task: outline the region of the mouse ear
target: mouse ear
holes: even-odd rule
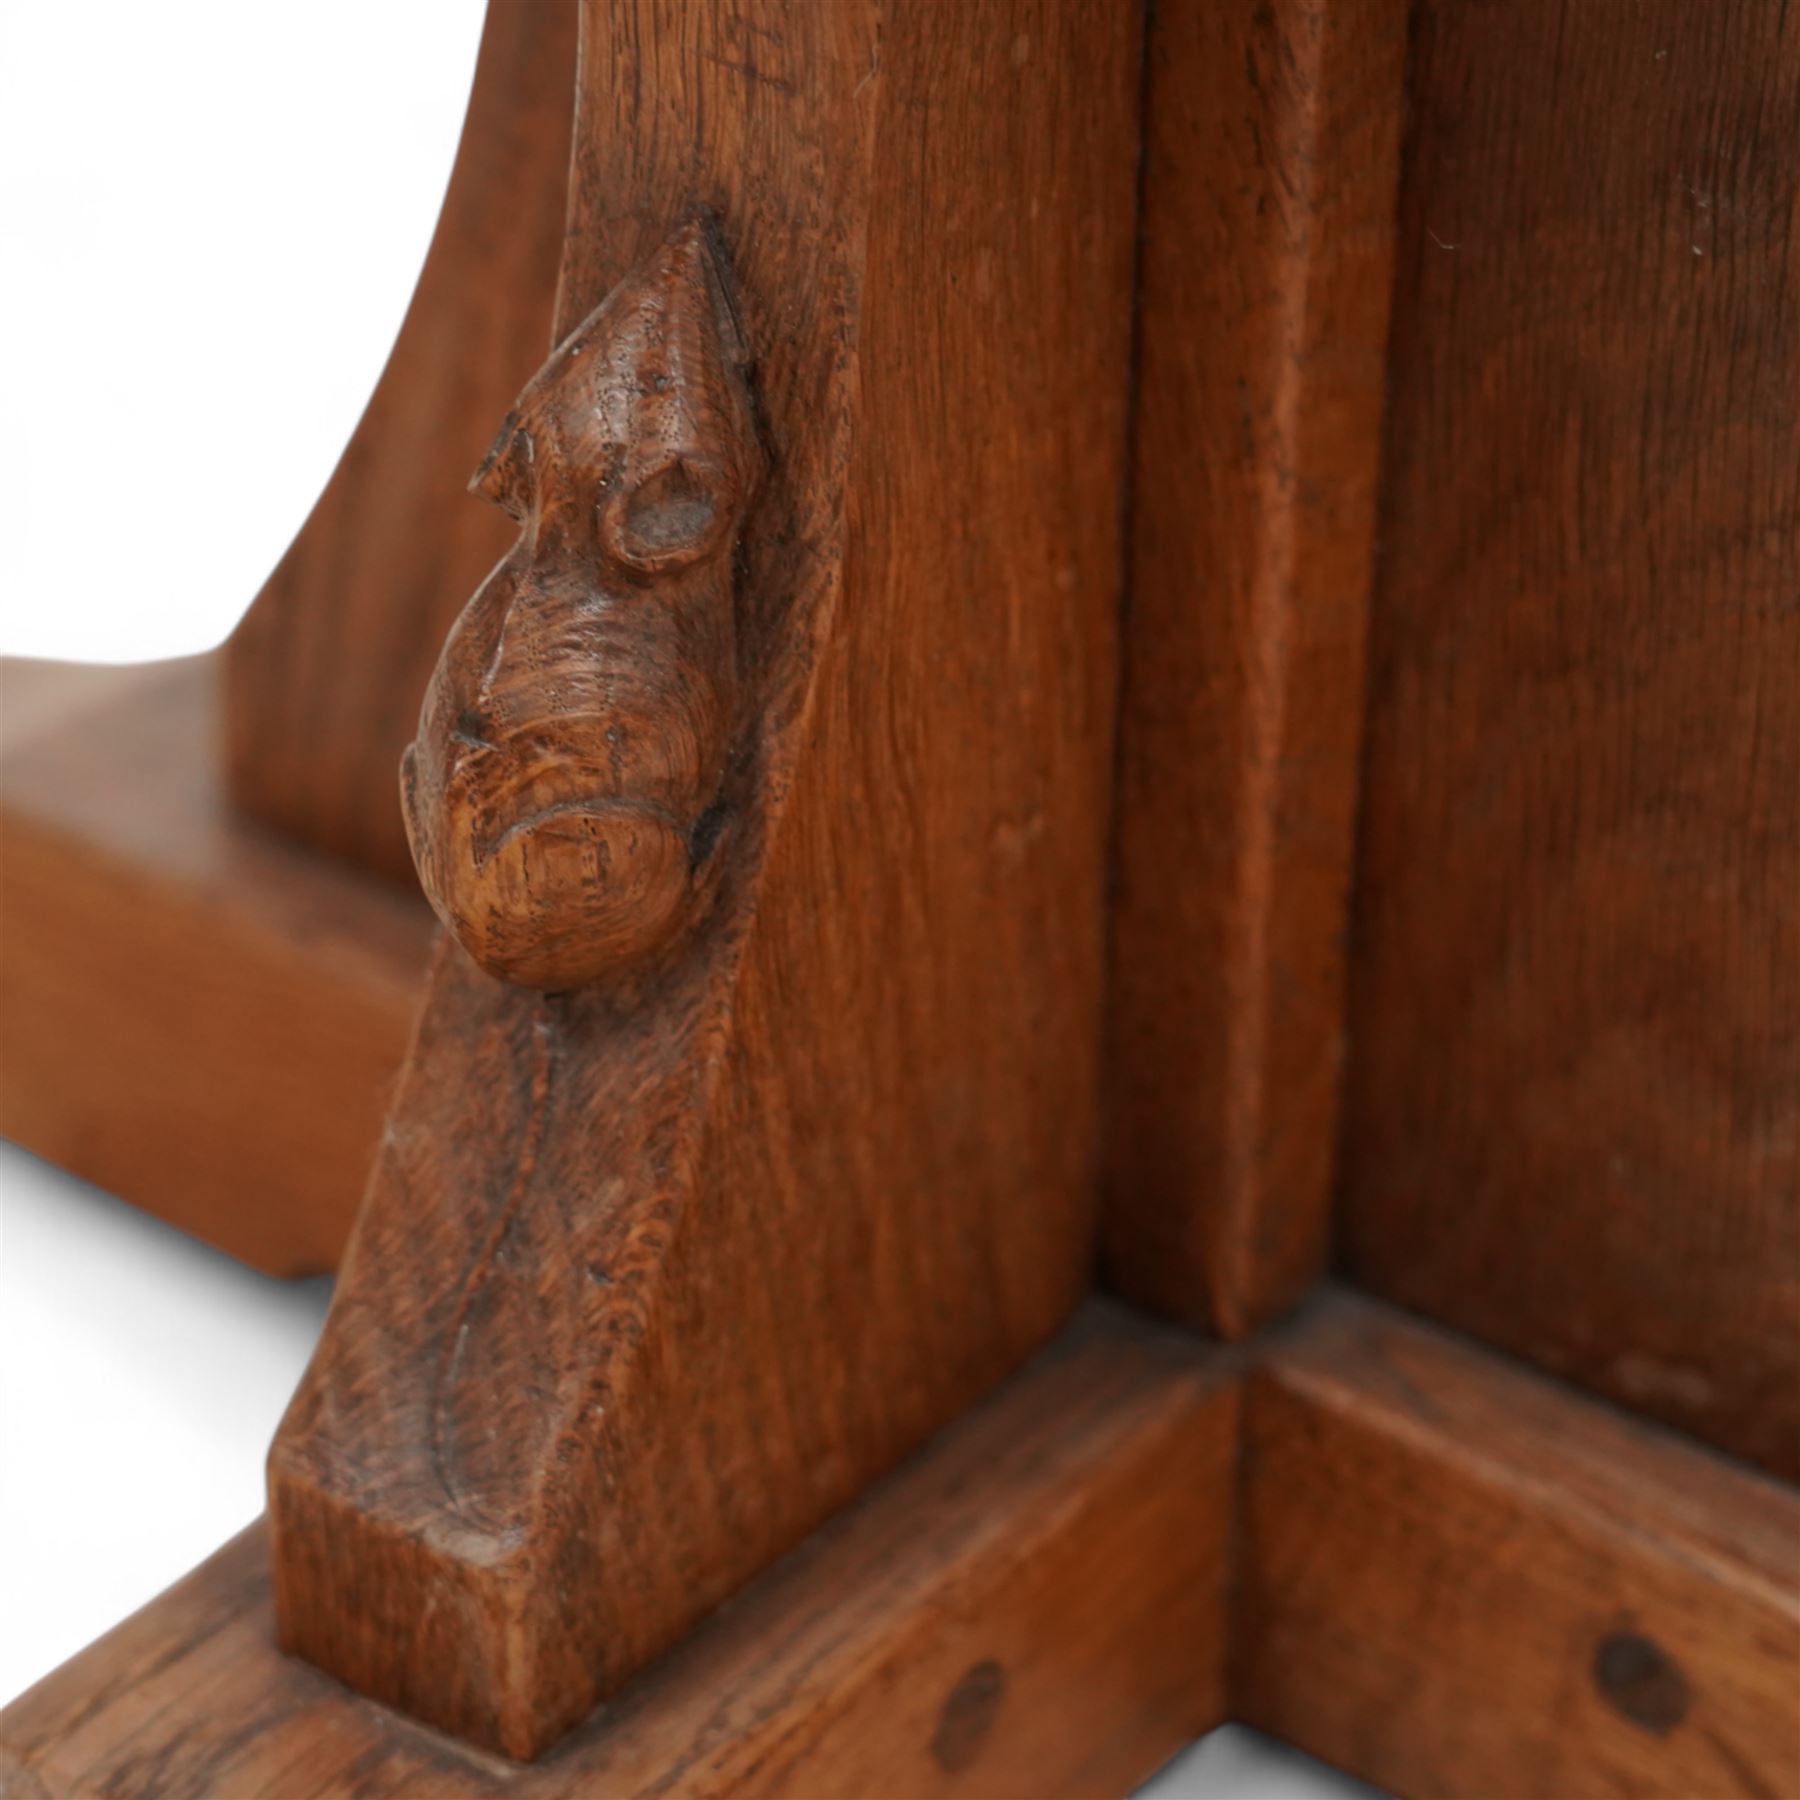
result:
[[[734,537],[748,496],[734,469],[701,457],[677,452],[649,467],[632,458],[627,478],[607,488],[596,515],[602,546],[614,560],[640,575],[657,575],[691,567],[725,550]]]

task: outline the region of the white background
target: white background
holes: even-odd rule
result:
[[[479,31],[483,0],[312,0],[306,8],[216,0],[92,0],[55,6],[0,0],[0,589],[0,652],[109,662],[145,660],[209,649],[226,635],[311,506],[379,373],[423,257],[455,148]],[[197,1563],[261,1510],[262,1453],[324,1317],[326,1283],[273,1283],[10,1147],[0,1145],[0,1704]],[[1337,1800],[1362,1791],[1249,1733],[1216,1732],[1144,1791],[1158,1800]]]

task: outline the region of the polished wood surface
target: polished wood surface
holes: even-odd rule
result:
[[[1577,1800],[1619,1795],[1758,1799],[1800,1793],[1800,1494],[1369,1301],[1338,1294],[1274,1340],[1247,1391],[1234,1703],[1242,1719],[1403,1797],[1515,1795]]]
[[[183,1582],[0,1713],[0,1790],[11,1800],[107,1795],[113,1800],[355,1799],[393,1796],[890,1795],[1033,1799],[1124,1794],[1224,1712],[1226,1557],[1237,1390],[1229,1371],[1175,1336],[1095,1305],[1016,1379],[698,1629],[676,1652],[532,1767],[487,1756],[362,1699],[274,1647],[266,1535],[246,1532]]]
[[[117,719],[88,718],[66,677],[31,689],[38,737],[0,782],[1,1094],[34,1142],[278,1269],[327,1261],[371,1150],[374,1169],[324,1340],[271,1455],[271,1521],[0,1716],[0,1791],[15,1793],[1114,1793],[1229,1711],[1405,1796],[1800,1793],[1800,1490],[1800,1375],[1800,562],[1800,334],[1794,328],[1800,28],[1777,8],[1273,0],[1271,5],[584,0],[566,233],[550,218],[568,10],[496,0],[447,214],[393,366],[333,486],[230,653],[232,820],[204,748],[215,697],[200,665],[112,685]],[[349,868],[398,869],[397,757],[442,631],[451,633],[399,782],[424,885],[445,923],[394,1103],[380,1126],[425,913]],[[462,616],[506,527],[451,489],[525,380],[475,483],[521,534]],[[1086,1299],[1097,1275],[1191,1336]],[[552,260],[560,345],[534,382]]]
[[[221,792],[217,763],[219,659],[206,657],[124,670],[6,661],[0,674],[0,1133],[274,1275],[306,1274],[333,1267],[353,1220],[402,1058],[428,957],[431,916],[417,899],[312,858],[231,812]]]
[[[579,326],[622,280],[631,294],[698,207],[713,219],[768,459],[733,562],[678,571],[680,604],[733,605],[738,686],[713,843],[701,844],[699,785],[679,799],[700,884],[686,924],[651,954],[638,912],[591,985],[567,993],[501,984],[453,945],[442,953],[320,1353],[273,1452],[271,1504],[285,1640],[356,1686],[482,1743],[532,1755],[1054,1333],[1088,1288],[1094,1231],[1107,814],[1111,776],[1139,51],[1135,16],[1103,4],[905,11],[773,1],[751,10],[594,2],[588,7],[563,325]],[[542,556],[569,577],[562,531],[605,539],[611,490],[560,517]],[[679,597],[646,568],[635,604],[663,608]],[[573,462],[550,449],[545,478],[580,485]]]
[[[1407,24],[1405,0],[1280,0],[1274,5],[1173,0],[1151,9],[1135,402],[1131,558],[1118,790],[1107,1079],[1107,1269],[1130,1298],[1228,1336],[1240,1336],[1294,1300],[1324,1267],[1343,1037],[1344,958]]]
[[[413,874],[393,793],[393,768],[414,727],[426,681],[450,624],[471,591],[503,554],[511,531],[502,516],[469,502],[464,489],[501,416],[548,346],[564,222],[576,48],[577,0],[490,0],[463,134],[436,233],[388,364],[335,472],[303,527],[226,647],[227,780],[234,803],[317,851],[413,887]]]
[[[1357,907],[1341,1236],[1350,1272],[1371,1287],[1793,1478],[1800,1473],[1800,1129],[1800,473],[1794,397],[1800,390],[1800,15],[1747,0],[1708,5],[1470,7],[1425,1],[1416,14]]]

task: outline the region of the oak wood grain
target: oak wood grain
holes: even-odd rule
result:
[[[340,462],[297,536],[226,646],[226,760],[232,801],[308,846],[411,887],[414,877],[393,795],[392,770],[412,731],[430,670],[457,610],[507,547],[505,519],[466,500],[465,483],[513,396],[540,361],[548,343],[565,216],[576,48],[577,0],[489,0],[465,125],[432,244],[388,363]]]
[[[740,694],[714,897],[668,952],[569,993],[506,987],[452,946],[442,954],[321,1349],[273,1452],[270,1501],[285,1640],[360,1688],[485,1743],[532,1754],[1050,1336],[1087,1289],[1094,1237],[1106,827],[1112,756],[1139,26],[1130,9],[1029,0],[978,10],[594,1],[588,6],[562,323],[571,330],[703,208],[728,261],[769,470],[744,524],[734,600]]]
[[[1405,1798],[1552,1794],[1563,1800],[1624,1794],[1710,1800],[1800,1793],[1800,1494],[1429,1327],[1341,1292],[1274,1337],[1248,1389],[1234,1706],[1241,1718]]]
[[[485,1755],[360,1698],[274,1647],[266,1533],[258,1526],[0,1714],[0,1792],[12,1800],[104,1794],[118,1800],[431,1796],[866,1795],[1029,1797],[1123,1794],[1223,1713],[1226,1556],[1238,1387],[1229,1362],[1097,1304],[1012,1382],[703,1625],[675,1653],[531,1767]]]
[[[1134,438],[1130,593],[1118,784],[1109,1030],[1106,1249],[1111,1278],[1132,1299],[1228,1336],[1240,1336],[1290,1303],[1323,1268],[1343,1035],[1344,962],[1408,12],[1403,0],[1168,1],[1151,9]]]
[[[1800,1470],[1800,612],[1800,311],[1800,15],[1746,0],[1707,7],[1427,4],[1416,11],[1356,915],[1341,1225],[1348,1270],[1364,1284],[1793,1478]]]
[[[305,1274],[333,1267],[354,1217],[410,1030],[429,953],[431,915],[417,899],[309,856],[232,812],[219,788],[217,657],[124,669],[0,662],[0,1133],[272,1274]]]

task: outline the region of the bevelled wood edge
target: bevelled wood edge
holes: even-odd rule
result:
[[[1800,1794],[1800,1493],[1376,1303],[1339,1292],[1271,1340],[1247,1389],[1234,1709],[1239,1718],[1401,1796],[1557,1796],[1767,1797]]]
[[[0,1792],[15,1800],[84,1795],[356,1800],[356,1796],[893,1795],[1120,1795],[1223,1714],[1227,1547],[1238,1389],[1234,1360],[1096,1302],[1017,1377],[695,1631],[681,1647],[533,1766],[516,1765],[465,1747],[359,1697],[275,1649],[266,1531],[259,1525],[0,1714]]]
[[[1230,0],[1150,9],[1128,611],[1121,710],[1106,1088],[1106,1256],[1111,1281],[1132,1300],[1228,1337],[1242,1336],[1295,1300],[1324,1268],[1343,1034],[1347,930],[1407,40],[1406,0]]]
[[[233,811],[222,794],[217,752],[219,657],[120,669],[5,660],[0,675],[0,1134],[272,1275],[301,1275],[334,1267],[353,1220],[405,1049],[429,953],[432,917],[418,898],[299,850]]]

